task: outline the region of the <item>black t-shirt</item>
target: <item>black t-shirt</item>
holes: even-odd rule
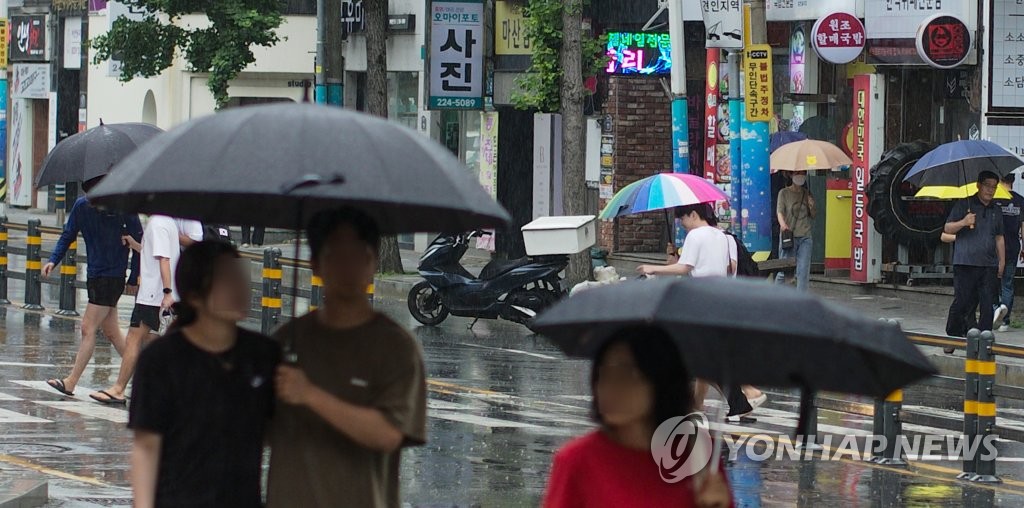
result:
[[[238,341],[232,349],[220,355],[203,351],[189,341],[181,331],[176,331],[156,340],[141,352],[134,377],[128,428],[153,432],[162,436],[156,492],[156,507],[257,507],[261,504],[260,481],[264,434],[274,403],[273,381],[275,368],[280,359],[279,346],[269,338],[239,329]]]
[[[995,200],[996,204],[1002,209],[1003,219],[1003,233],[1005,245],[1005,251],[1010,254],[1020,253],[1021,248],[1020,237],[1019,235],[1022,218],[1022,210],[1024,210],[1024,198],[1018,192],[1011,192],[1011,199],[1007,200],[1005,199]],[[1009,266],[1015,266],[1016,260],[1007,257],[1006,261]]]
[[[998,267],[998,253],[996,247],[996,237],[1003,235],[1003,218],[1002,209],[993,201],[986,207],[975,195],[955,204],[950,213],[946,223],[950,223],[962,220],[969,211],[974,212],[976,224],[974,228],[963,228],[956,234],[955,247],[953,253],[953,265],[959,265],[989,267]]]

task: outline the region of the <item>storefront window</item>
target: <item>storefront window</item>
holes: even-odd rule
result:
[[[417,72],[388,72],[388,115],[390,120],[400,123],[415,130],[418,114],[418,97],[419,77]]]
[[[460,145],[460,158],[467,167],[474,175],[478,176],[479,170],[479,164],[481,132],[481,115],[479,111],[466,111],[461,114],[462,118],[462,123]]]

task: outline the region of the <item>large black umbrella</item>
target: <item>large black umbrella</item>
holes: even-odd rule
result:
[[[374,216],[384,234],[424,231],[462,231],[503,225],[510,216],[487,194],[472,175],[445,147],[414,131],[379,118],[338,108],[301,104],[276,104],[238,108],[192,120],[164,134],[121,162],[108,177],[89,194],[92,203],[131,212],[154,213],[213,222],[296,229],[317,212],[347,204]]]
[[[143,123],[102,124],[98,126],[73,135],[60,142],[45,158],[37,178],[36,185],[40,187],[69,182],[85,182],[105,175],[119,162],[138,147],[163,132],[159,127]]]
[[[535,319],[533,329],[554,341],[569,356],[592,357],[607,338],[622,328],[640,325],[658,326],[670,334],[678,344],[692,376],[724,384],[745,384],[800,388],[811,391],[832,391],[880,397],[937,371],[896,325],[869,319],[814,296],[785,287],[730,278],[687,278],[631,281],[587,291],[558,303]]]

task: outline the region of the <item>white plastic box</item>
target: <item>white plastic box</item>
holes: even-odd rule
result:
[[[596,241],[596,229],[595,216],[559,216],[541,217],[521,227],[527,254],[531,256],[552,255],[566,255],[579,253],[593,246]]]

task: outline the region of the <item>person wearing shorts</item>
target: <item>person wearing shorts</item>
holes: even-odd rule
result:
[[[174,288],[174,272],[181,250],[181,240],[183,236],[196,241],[201,240],[202,229],[191,222],[155,215],[149,218],[141,245],[126,236],[125,242],[141,254],[140,283],[135,306],[130,319],[130,325],[122,357],[121,366],[115,383],[108,388],[93,393],[89,396],[100,403],[122,405],[126,403],[125,391],[134,371],[143,340],[159,330],[163,313],[168,312],[178,298]]]
[[[81,340],[71,372],[66,377],[48,379],[47,384],[64,395],[71,397],[95,349],[97,331],[101,330],[120,355],[124,347],[125,339],[119,327],[116,309],[120,297],[123,293],[134,294],[138,287],[139,256],[132,253],[130,264],[131,272],[126,283],[125,275],[128,270],[130,250],[123,238],[141,239],[143,230],[137,215],[102,211],[92,206],[86,197],[81,197],[75,202],[52,255],[42,270],[43,277],[48,277],[63,259],[72,243],[76,241],[79,233],[83,236],[88,257],[87,276],[88,303],[83,316],[81,328]],[[87,192],[99,182],[99,178],[83,183],[83,189]]]

